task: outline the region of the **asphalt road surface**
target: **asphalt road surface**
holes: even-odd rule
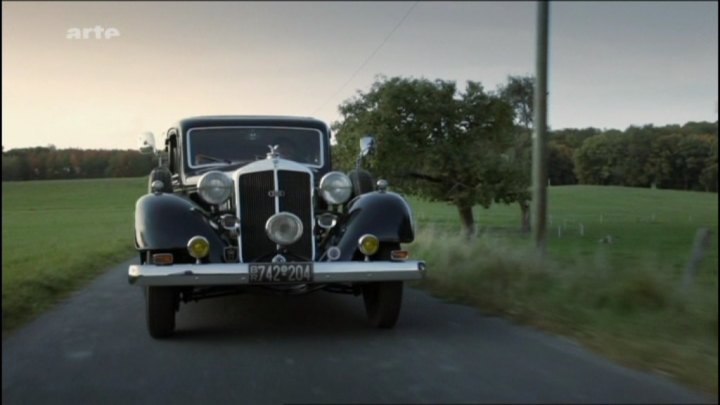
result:
[[[155,341],[146,333],[141,289],[127,285],[127,262],[113,268],[90,285],[3,341],[2,354],[2,400],[4,404],[231,404],[330,403],[639,403],[692,403],[717,401],[681,387],[665,379],[627,369],[590,353],[570,341],[479,314],[472,308],[445,303],[422,292],[407,288],[400,320],[394,330],[378,330],[367,327],[361,298],[321,292],[306,296],[232,296],[182,305],[177,324],[178,332],[171,340]]]

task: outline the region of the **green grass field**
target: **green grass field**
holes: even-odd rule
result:
[[[428,260],[429,278],[417,285],[440,297],[477,306],[480,310],[577,338],[587,346],[625,364],[665,374],[708,392],[717,393],[718,276],[717,271],[718,194],[612,187],[570,186],[549,188],[551,224],[548,235],[548,259],[543,262],[534,253],[530,236],[519,233],[519,209],[516,205],[474,210],[481,235],[471,244],[459,237],[458,215],[453,206],[410,198],[419,229],[417,241],[411,246],[413,256]],[[3,237],[3,336],[83,286],[108,266],[133,255],[133,212],[135,200],[146,191],[146,178],[67,181],[14,182],[2,183]],[[678,288],[698,227],[709,227],[713,233],[712,245],[703,260],[697,279],[688,292]],[[612,235],[613,244],[598,243],[605,235]]]
[[[2,301],[3,335],[40,313],[74,290],[84,285],[108,266],[129,258],[134,250],[133,240],[134,228],[133,212],[136,199],[146,191],[146,179],[130,179],[18,182],[2,182]]]
[[[717,273],[718,241],[718,194],[669,190],[659,190],[617,187],[577,186],[549,187],[548,251],[551,257],[567,263],[579,259],[596,257],[599,251],[604,251],[609,264],[621,267],[627,267],[657,263],[671,266],[678,273],[684,268],[692,248],[695,234],[699,227],[707,227],[713,231],[713,247],[702,262],[702,278]],[[528,247],[533,245],[530,235],[520,235],[520,211],[518,205],[495,205],[488,210],[476,206],[474,212],[480,233],[507,241],[517,246]],[[454,206],[410,198],[419,227],[449,233],[459,233],[459,218]],[[600,246],[598,240],[608,235],[612,236],[613,244]],[[579,235],[582,224],[585,236]]]

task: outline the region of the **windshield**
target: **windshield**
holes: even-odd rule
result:
[[[262,127],[208,127],[206,128],[193,128],[188,131],[187,161],[190,168],[196,168],[234,163],[246,163],[265,158],[269,150],[269,145],[277,146],[280,157],[316,167],[322,166],[322,135],[319,130],[306,128]]]

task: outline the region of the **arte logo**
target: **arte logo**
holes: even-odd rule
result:
[[[110,27],[106,28],[98,25],[92,28],[69,28],[67,31],[66,38],[74,40],[83,39],[110,39],[115,38],[120,36],[120,33],[118,29]]]

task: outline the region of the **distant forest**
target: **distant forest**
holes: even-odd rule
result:
[[[632,125],[623,131],[615,130],[600,130],[595,128],[552,130],[549,145],[549,180],[551,185],[579,184],[598,185],[613,185],[718,192],[718,126],[717,122],[689,122],[684,125],[670,125],[659,127],[648,125],[640,127]]]
[[[39,147],[3,150],[2,157],[2,181],[73,179],[115,177],[136,177],[148,175],[153,167],[157,165],[157,159],[152,155],[142,154],[138,151],[130,150],[107,150],[57,149],[53,146]]]
[[[651,126],[631,126],[624,130],[603,130],[595,128],[550,130],[549,155],[549,181],[551,185],[587,184],[598,185],[614,185],[718,192],[718,122],[689,122],[684,125]],[[158,162],[154,156],[142,154],[133,150],[102,150],[60,149],[51,146],[3,150],[2,155],[2,181],[98,178],[107,177],[135,177],[147,175]]]

